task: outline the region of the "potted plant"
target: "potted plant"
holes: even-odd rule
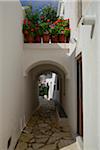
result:
[[[66,43],[69,43],[70,38],[70,34],[71,30],[70,28],[65,28],[64,34],[65,34],[66,39]]]
[[[66,42],[66,38],[67,34],[65,30],[65,28],[68,28],[69,26],[69,19],[65,19],[65,21],[62,17],[61,19],[58,19],[55,23],[58,27],[59,41],[61,43],[65,43]],[[65,35],[66,33],[66,37]]]
[[[44,22],[40,23],[40,26],[42,30],[43,39],[43,43],[49,43],[50,36],[49,31],[49,27],[50,29],[48,22]]]
[[[64,30],[64,27],[60,27],[62,26],[58,27],[59,28],[58,32],[59,38],[59,43],[65,43],[66,41]]]
[[[58,27],[56,25],[52,24],[51,26],[50,24],[50,29],[51,39],[51,43],[58,43]]]
[[[42,30],[42,28],[37,24],[36,23],[35,32],[35,43],[41,43]]]
[[[33,43],[34,41],[34,34],[35,36],[34,27],[35,27],[33,23],[29,20],[26,18],[27,19],[24,19],[23,23],[23,27],[22,31],[23,29],[24,38],[24,42],[27,43]]]

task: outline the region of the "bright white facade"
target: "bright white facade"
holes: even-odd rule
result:
[[[77,16],[77,12],[78,8],[77,1],[65,0],[65,17],[70,18],[71,20],[72,35],[71,36],[73,42],[74,37],[77,41],[76,50],[71,48],[69,50],[73,52],[69,55],[68,51],[69,46],[63,45],[42,45],[42,49],[38,44],[37,46],[31,45],[27,45],[23,44],[21,28],[23,16],[22,15],[22,9],[20,4],[17,0],[14,2],[0,2],[0,66],[0,150],[7,150],[7,146],[9,138],[11,138],[11,145],[9,150],[13,150],[20,134],[22,130],[25,126],[31,115],[33,111],[35,111],[39,105],[37,100],[36,85],[31,82],[36,83],[35,81],[43,70],[46,71],[49,66],[49,71],[56,71],[61,77],[62,81],[61,81],[64,92],[61,93],[62,100],[62,105],[64,109],[68,116],[72,131],[74,136],[78,135],[77,134],[77,89],[76,62],[75,58],[82,50],[83,66],[83,108],[84,124],[83,147],[84,150],[100,150],[100,116],[99,118],[100,110],[100,77],[100,44],[99,40],[100,30],[100,2],[91,0],[87,2],[83,0],[82,10],[83,16],[89,15],[92,16],[96,16],[95,21],[95,26],[92,40],[90,37],[91,31],[91,26],[83,25],[79,22],[78,26],[77,24],[78,20]]]
[[[99,44],[100,46],[99,39],[99,35],[100,31],[99,27],[100,19],[100,3],[99,1],[95,1],[89,0],[91,1],[82,1],[82,16],[84,17],[88,16],[93,17],[95,16],[95,26],[92,40],[90,36],[91,34],[91,26],[89,25],[82,25],[81,22],[81,20],[77,26],[77,19],[78,21],[77,15],[77,11],[76,11],[78,7],[77,7],[76,3],[70,2],[69,3],[69,8],[65,10],[67,15],[68,9],[69,9],[69,18],[71,18],[71,28],[75,30],[74,31],[72,34],[72,38],[75,38],[75,35],[78,42],[77,43],[76,57],[80,52],[82,52],[83,64],[83,107],[84,125],[84,133],[83,140],[84,150],[99,150],[100,148],[100,138],[99,140],[100,135],[99,128],[100,118],[98,118],[99,114],[99,98],[98,100],[99,89],[98,85],[100,85],[99,75],[100,61]],[[66,7],[68,7],[67,2],[66,0]],[[72,8],[73,6],[73,9],[70,8]]]
[[[69,18],[72,18],[71,25],[72,27],[75,31],[72,33],[72,38],[76,36],[73,35],[76,34],[77,35],[78,39],[77,38],[78,41],[76,53],[76,57],[82,50],[83,66],[83,105],[84,127],[83,145],[85,150],[98,150],[100,149],[99,138],[100,134],[99,129],[99,122],[100,118],[98,118],[99,114],[99,107],[98,102],[99,104],[98,93],[99,95],[98,89],[99,91],[98,85],[100,85],[99,78],[98,74],[99,74],[100,62],[99,59],[100,59],[99,48],[99,35],[100,31],[98,27],[99,27],[99,22],[100,18],[99,13],[100,15],[100,2],[98,1],[93,1],[91,0],[90,2],[88,1],[83,1],[82,6],[82,15],[83,17],[87,16],[91,16],[94,17],[95,15],[95,26],[92,40],[90,36],[91,34],[91,26],[86,25],[82,25],[81,22],[81,20],[77,27],[77,14],[76,12],[77,8],[75,5],[77,4],[71,3],[73,4],[69,6],[69,11],[70,11],[69,16]],[[74,9],[70,9],[70,8],[74,7]],[[66,2],[66,7],[67,5],[67,0]],[[75,32],[76,31],[77,31],[77,33]],[[75,21],[76,19],[76,23]]]

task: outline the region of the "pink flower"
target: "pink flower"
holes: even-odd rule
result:
[[[61,31],[61,34],[64,34],[64,31]]]
[[[44,16],[41,16],[41,19],[44,19]]]
[[[71,19],[68,18],[64,20],[68,21]]]
[[[56,24],[53,24],[49,26],[51,27],[49,28],[54,29],[55,25]]]
[[[47,22],[50,22],[50,19],[48,19]]]

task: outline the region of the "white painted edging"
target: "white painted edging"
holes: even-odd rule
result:
[[[83,150],[83,141],[81,137],[79,136],[77,136],[76,139],[77,145],[79,149],[79,150]]]
[[[24,49],[28,49],[37,50],[43,49],[44,50],[64,50],[68,52],[68,54],[70,50],[73,51],[72,49],[76,46],[73,46],[76,44],[68,43],[31,43],[33,44],[29,43],[24,43]]]

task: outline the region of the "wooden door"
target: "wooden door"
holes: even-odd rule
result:
[[[83,137],[83,88],[82,73],[82,55],[80,54],[77,58],[77,131],[79,135]]]

